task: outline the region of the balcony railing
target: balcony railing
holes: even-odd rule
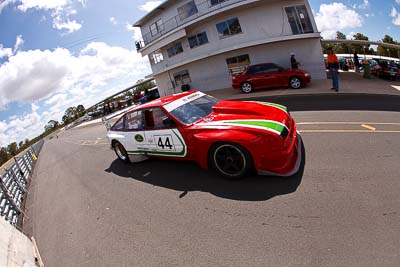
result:
[[[215,0],[205,0],[196,4],[196,7],[198,12],[184,19],[177,15],[163,22],[158,28],[158,32],[154,33],[148,32],[143,35],[143,39],[136,41],[135,44],[136,48],[138,51],[158,38],[185,24],[198,18],[223,8],[234,4],[240,2],[247,0],[229,0],[221,1],[215,4],[210,4],[219,1]]]

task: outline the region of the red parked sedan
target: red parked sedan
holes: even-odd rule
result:
[[[288,86],[294,89],[297,89],[305,85],[311,81],[311,77],[310,74],[302,70],[296,69],[285,69],[276,64],[272,63],[264,63],[262,64],[252,65],[248,67],[240,74],[234,74],[232,77],[232,87],[235,89],[241,89],[245,93],[249,93],[253,91],[253,90],[271,87],[286,87]]]

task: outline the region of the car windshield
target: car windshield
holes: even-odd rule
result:
[[[188,125],[193,123],[207,116],[212,112],[212,108],[215,104],[219,102],[219,100],[213,97],[206,95],[184,104],[171,111],[172,115],[184,124]]]

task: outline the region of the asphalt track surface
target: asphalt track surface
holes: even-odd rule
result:
[[[222,179],[211,172],[199,168],[196,164],[152,159],[138,164],[126,165],[118,161],[106,142],[105,129],[102,125],[93,125],[65,131],[56,138],[46,141],[37,164],[30,193],[28,197],[25,230],[34,235],[46,266],[199,266],[398,266],[400,259],[400,170],[400,120],[396,107],[389,105],[379,111],[292,111],[304,140],[306,159],[304,172],[296,177],[282,178],[257,176],[234,182]]]

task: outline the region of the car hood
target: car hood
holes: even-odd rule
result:
[[[291,119],[286,107],[278,104],[258,101],[221,101],[213,107],[213,112],[208,116],[196,124],[197,126],[208,127],[224,127],[246,127],[262,129],[266,128],[280,135],[285,128],[289,131],[291,124]]]

